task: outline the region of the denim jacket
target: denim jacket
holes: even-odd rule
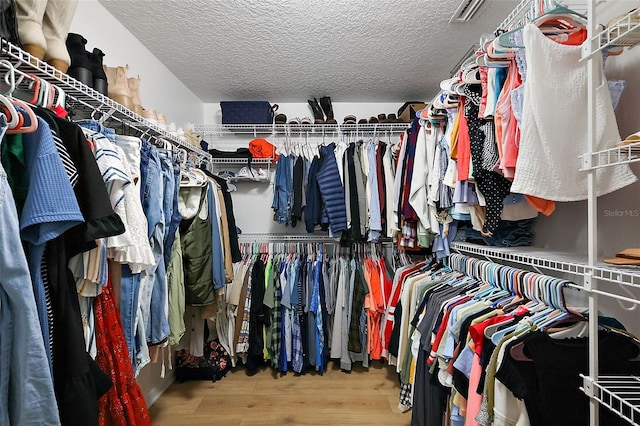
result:
[[[53,383],[37,313],[34,294],[27,262],[20,238],[17,211],[4,169],[0,165],[0,366],[0,425],[59,425],[60,421],[53,387]]]

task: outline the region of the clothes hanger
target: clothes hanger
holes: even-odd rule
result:
[[[579,13],[558,4],[554,2],[556,7],[537,17],[531,22],[540,27],[550,19],[561,19],[573,24],[577,28],[586,28],[587,17]],[[497,37],[498,43],[502,48],[518,48],[516,49],[524,48],[524,46],[515,45],[511,42],[510,37],[513,33],[523,30],[525,26],[520,26],[516,28],[501,34]]]
[[[8,68],[7,72],[4,79],[8,87],[6,92],[0,96],[0,107],[5,115],[7,120],[7,124],[9,129],[20,127],[22,124],[23,117],[17,111],[14,104],[10,98],[17,86],[15,77],[16,71],[13,65],[6,59],[0,60],[0,65],[3,65]]]
[[[53,86],[57,93],[57,98],[56,96],[55,102],[53,106],[54,108],[59,107],[64,108],[66,104],[66,94],[64,90],[60,87],[57,85]]]
[[[19,114],[22,118],[18,127],[12,129],[8,129],[6,133],[32,133],[38,129],[38,119],[34,112],[28,104],[21,100],[14,98],[9,100],[15,105],[21,108]],[[29,121],[28,125],[24,127],[25,116],[21,116],[23,111]]]
[[[10,103],[14,106],[15,116],[18,121],[17,126],[8,128],[7,133],[13,134],[20,133],[31,133],[38,129],[38,119],[30,106],[22,100],[12,96],[13,92],[16,88],[16,84],[10,84],[11,91],[8,98],[4,98],[9,102],[6,104],[2,104],[9,110],[9,114],[14,113],[9,106]],[[15,76],[14,74],[11,81],[15,81]],[[32,78],[39,80],[34,74]],[[25,127],[24,123],[28,119],[28,123]],[[15,108],[17,106],[19,110]]]

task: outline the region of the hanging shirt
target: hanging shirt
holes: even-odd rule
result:
[[[375,144],[368,144],[366,153],[368,160],[368,175],[367,175],[370,201],[369,204],[370,222],[369,236],[368,241],[373,242],[377,242],[381,235],[382,230],[380,204],[378,187],[380,183],[378,180],[376,155],[377,145]]]
[[[579,156],[588,151],[587,124],[587,62],[580,61],[582,50],[580,46],[565,46],[548,39],[535,24],[527,24],[524,29],[524,42],[527,61],[527,79],[525,83],[525,99],[521,140],[512,191],[555,201],[576,201],[587,199],[587,173],[580,171]],[[607,84],[601,84],[596,90],[596,112],[602,125],[596,137],[595,152],[611,147],[620,140]],[[594,170],[598,197],[631,184],[637,180],[627,164]],[[598,69],[602,71],[601,56],[595,55],[594,59],[599,64]],[[551,79],[547,70],[554,70],[554,75]]]

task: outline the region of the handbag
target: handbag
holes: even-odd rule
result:
[[[214,382],[225,377],[232,366],[230,357],[228,353],[216,338],[208,342],[204,342],[203,356],[199,357],[192,355],[188,349],[183,349],[177,352],[176,357],[176,379],[180,382],[191,380],[210,380]]]
[[[277,104],[272,105],[266,101],[222,101],[220,104],[222,112],[222,124],[272,124],[274,119],[274,113],[279,108]]]

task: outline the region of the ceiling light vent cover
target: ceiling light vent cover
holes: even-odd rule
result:
[[[485,0],[463,0],[458,7],[451,18],[449,22],[452,23],[462,23],[469,22],[477,13],[485,2]]]

